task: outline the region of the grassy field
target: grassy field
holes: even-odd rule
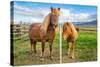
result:
[[[58,32],[54,40],[53,47],[53,53],[52,51],[53,55],[53,60],[50,60],[49,57],[49,47],[47,42],[45,46],[45,51],[44,55],[45,55],[44,61],[41,62],[40,59],[41,48],[41,44],[42,43],[38,42],[36,48],[37,46],[37,54],[32,53],[34,54],[33,55],[31,54],[30,43],[28,37],[23,38],[20,40],[16,40],[12,41],[14,42],[13,46],[14,50],[13,52],[14,56],[14,65],[27,65],[31,64],[35,65],[40,64],[59,64],[60,62],[60,56],[59,51],[60,53],[59,48],[60,48],[59,45],[59,34]],[[75,46],[76,44],[75,49],[75,57],[77,58],[73,59],[68,58],[67,53],[67,47],[66,40],[65,42],[62,38],[62,63],[78,62],[94,61],[98,60],[97,59],[97,32],[95,31],[80,31],[79,34],[78,41],[77,39]]]
[[[64,63],[75,62],[81,62],[92,61],[96,61],[97,59],[97,32],[95,31],[81,31],[79,32],[78,41],[77,39],[75,46],[76,44],[75,49],[75,57],[77,58],[73,59],[68,58],[67,54],[67,50],[68,46],[67,48],[68,44],[67,46],[66,41],[63,40],[62,43],[62,54],[63,58],[62,62]]]
[[[42,61],[40,60],[41,48],[41,44],[39,41],[36,46],[37,48],[37,54],[33,54],[35,53],[31,54],[31,50],[30,47],[31,49],[30,44],[28,37],[26,37],[20,40],[15,40],[13,46],[14,44],[13,48],[14,46],[14,54],[13,52],[14,56],[14,65],[30,65],[28,64],[32,65],[31,64],[35,65],[40,64],[56,64],[60,62],[60,58],[59,51],[60,53],[59,48],[59,33],[57,33],[56,37],[55,37],[53,45],[53,51],[52,52],[53,56],[53,60],[50,60],[49,57],[49,46],[47,42],[45,45],[45,50],[44,54],[45,58],[44,56],[44,61]]]

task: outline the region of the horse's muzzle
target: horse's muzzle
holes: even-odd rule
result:
[[[67,36],[63,34],[62,36],[65,41],[67,38]]]

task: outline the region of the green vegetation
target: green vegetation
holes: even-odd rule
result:
[[[49,57],[49,46],[47,42],[45,46],[45,50],[44,57],[45,55],[44,61],[41,62],[40,60],[41,48],[41,44],[42,43],[38,42],[36,48],[37,46],[37,54],[31,54],[31,50],[29,38],[27,37],[25,37],[20,40],[16,40],[12,41],[14,42],[13,46],[14,50],[13,52],[14,56],[14,65],[27,65],[32,64],[32,65],[36,64],[34,65],[41,64],[56,64],[60,62],[59,51],[59,33],[57,33],[53,43],[53,53],[52,51],[53,55],[53,60],[50,60]],[[63,58],[62,62],[64,63],[75,62],[81,62],[92,61],[96,61],[97,59],[97,32],[95,31],[80,31],[79,34],[78,38],[75,45],[75,57],[77,58],[73,59],[71,59],[67,56],[66,52],[67,54],[67,42],[62,39],[62,60]]]
[[[14,51],[13,55],[14,53],[14,65],[25,65],[34,64],[32,65],[36,64],[34,65],[41,64],[55,64],[56,62],[56,64],[60,62],[59,49],[59,34],[58,32],[54,40],[53,45],[53,49],[52,47],[53,51],[52,52],[53,56],[53,60],[50,60],[49,57],[49,47],[48,43],[46,43],[45,48],[44,57],[45,55],[44,60],[45,61],[41,61],[40,59],[41,49],[41,42],[37,42],[37,46],[36,44],[37,49],[37,53],[35,54],[33,54],[35,53],[31,54],[31,50],[29,38],[27,37],[25,37],[19,40],[14,40],[14,44],[13,45],[14,49],[13,53]]]
[[[63,52],[63,62],[66,62],[64,63],[69,62],[79,62],[83,61],[81,62],[86,61],[84,62],[89,61],[96,61],[97,59],[97,32],[92,31],[94,32],[90,31],[87,32],[81,31],[80,30],[78,38],[75,45],[76,45],[75,48],[75,55],[76,57],[73,61],[72,59],[68,59],[67,54],[66,56],[67,50],[67,46],[69,46],[65,43],[67,42],[63,40],[63,44],[62,42],[63,46],[62,44]]]

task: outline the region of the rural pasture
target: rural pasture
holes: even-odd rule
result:
[[[60,46],[59,42],[60,44],[59,38],[60,40],[59,34],[59,30],[56,34],[56,36],[53,43],[53,53],[52,51],[53,56],[53,60],[50,60],[49,57],[49,47],[48,43],[46,43],[44,55],[45,56],[44,60],[45,59],[44,61],[40,61],[41,45],[41,44],[39,41],[36,46],[37,48],[37,54],[31,54],[31,48],[29,39],[28,34],[27,32],[22,35],[23,36],[25,36],[20,38],[22,39],[16,39],[19,38],[14,35],[13,38],[14,38],[13,43],[14,44],[10,44],[13,45],[13,55],[14,65],[32,65],[47,64],[59,64],[60,62],[60,49],[59,44]],[[62,39],[62,63],[78,62],[96,61],[97,59],[97,34],[96,27],[81,27],[80,31],[78,33],[79,35],[75,45],[75,57],[77,58],[73,59],[70,59],[67,55],[67,46],[66,41],[65,41]]]
[[[31,64],[35,65],[39,64],[37,65],[42,64],[55,64],[60,63],[60,56],[59,51],[60,53],[59,48],[60,48],[59,45],[59,32],[57,32],[53,43],[52,53],[53,55],[53,60],[50,60],[49,57],[49,45],[47,42],[45,45],[44,57],[44,61],[41,61],[40,59],[41,49],[42,51],[41,46],[41,42],[37,42],[36,49],[37,47],[37,52],[35,55],[33,51],[33,54],[31,54],[31,49],[29,37],[28,38],[28,33],[26,33],[21,36],[24,36],[20,38],[15,36],[14,35],[13,45],[12,43],[13,47],[13,54],[14,58],[13,56],[14,64],[15,65],[31,65]]]
[[[80,27],[80,32],[79,30],[78,35],[79,33],[78,38],[75,45],[75,59],[69,59],[69,57],[67,56],[67,52],[68,44],[67,46],[66,41],[62,40],[62,61],[63,63],[78,62],[83,62],[92,61],[96,61],[97,59],[97,34],[96,27]]]
[[[69,63],[86,62],[93,61],[97,61],[97,44],[98,46],[97,41],[97,25],[98,21],[97,16],[97,6],[87,5],[79,5],[71,4],[49,3],[37,2],[15,1],[11,1],[10,7],[11,15],[10,20],[11,18],[11,24],[10,33],[11,39],[10,37],[11,42],[11,46],[10,44],[11,50],[10,54],[11,56],[11,62],[10,64],[15,66],[24,65],[34,65],[51,64],[56,64]],[[71,59],[72,58],[68,57],[67,52],[68,48],[67,41],[65,41],[62,37],[62,27],[65,22],[71,22],[75,25],[79,27],[78,38],[76,41],[75,46],[75,51],[72,52],[75,52],[75,58]],[[37,41],[42,41],[42,43],[44,45],[45,40],[46,36],[48,41],[50,42],[53,41],[52,47],[53,48],[48,48],[52,46],[45,42],[45,49],[43,45],[42,44],[41,46],[41,42],[37,42],[36,47],[37,52],[36,54],[31,52],[31,46],[30,42],[31,40],[31,43],[35,43]],[[50,53],[49,50],[53,52],[52,53],[53,58],[52,60],[52,56],[50,60],[51,52]],[[74,38],[70,36],[69,39],[69,41],[73,40]],[[54,35],[55,31],[55,29],[57,26],[60,28],[56,29],[56,35]],[[29,29],[29,27],[32,23],[36,23],[30,27],[30,31]],[[70,32],[68,31],[70,33],[73,33],[71,28],[70,27]],[[53,36],[55,36],[54,41],[53,38]],[[44,49],[40,49],[42,48],[40,47],[42,46]],[[44,57],[43,56],[43,51],[44,53]],[[74,31],[75,33],[75,29],[73,29]],[[66,27],[67,29],[68,30],[68,27]],[[70,35],[72,34],[68,34]],[[41,54],[41,58],[40,56]],[[43,61],[43,57],[44,59]],[[39,24],[40,23],[42,24]],[[30,35],[29,33],[30,32]],[[29,38],[30,36],[30,39]]]

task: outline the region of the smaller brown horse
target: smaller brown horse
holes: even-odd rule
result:
[[[29,36],[31,45],[31,49],[33,52],[32,48],[33,50],[34,48],[34,53],[36,53],[36,44],[37,42],[41,42],[42,44],[41,45],[42,47],[41,60],[43,60],[44,54],[44,52],[45,42],[49,42],[50,57],[51,60],[52,58],[52,46],[55,35],[55,30],[58,25],[59,14],[60,12],[60,8],[51,8],[51,12],[45,17],[43,23],[33,23],[30,27],[29,32]]]
[[[76,31],[79,31],[79,28],[74,26],[71,22],[65,22],[63,26],[63,30],[62,37],[65,39],[63,40],[67,40],[68,46],[68,53],[67,53],[69,57],[74,58],[75,58],[74,53],[75,41],[76,41],[78,36],[78,32]]]

